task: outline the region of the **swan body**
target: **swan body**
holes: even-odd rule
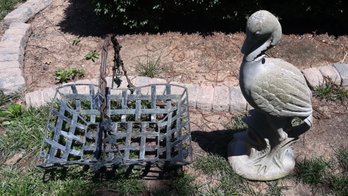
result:
[[[248,127],[247,131],[236,134],[230,143],[228,149],[228,159],[235,172],[243,177],[253,180],[274,180],[288,175],[293,169],[295,165],[295,159],[290,145],[298,139],[298,136],[308,130],[312,125],[312,107],[311,100],[312,94],[300,70],[293,65],[279,58],[266,58],[264,52],[279,42],[282,34],[281,26],[277,18],[272,14],[265,10],[260,10],[251,15],[247,21],[246,34],[246,38],[241,50],[244,56],[240,69],[240,88],[245,98],[251,106],[255,109],[248,120]],[[303,121],[298,125],[293,125],[293,121],[296,117]]]
[[[281,117],[297,117],[306,118],[312,115],[311,92],[301,72],[293,65],[281,59],[275,58],[266,58],[263,54],[267,49],[279,42],[281,35],[281,27],[276,17],[267,11],[262,10],[253,14],[249,19],[247,25],[247,37],[242,49],[244,56],[240,71],[240,85],[242,93],[246,99],[254,108],[264,112],[272,116]]]

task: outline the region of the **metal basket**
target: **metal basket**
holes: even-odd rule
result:
[[[106,104],[108,120],[102,120],[100,109],[103,98],[96,85],[88,84],[68,84],[58,88],[50,111],[49,120],[47,124],[47,131],[40,154],[42,161],[41,167],[62,166],[72,164],[88,165],[97,168],[118,165],[125,165],[149,163],[167,163],[175,165],[182,165],[191,162],[192,156],[188,99],[187,88],[172,84],[154,84],[135,88],[133,94],[127,89],[112,89],[107,93]]]

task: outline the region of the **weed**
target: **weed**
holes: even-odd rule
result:
[[[156,60],[150,59],[148,56],[145,63],[138,61],[137,68],[136,66],[136,71],[138,72],[140,76],[146,76],[152,78],[153,78],[162,72],[160,65],[160,55]]]
[[[208,154],[208,155],[204,157],[200,157],[194,162],[193,167],[197,170],[199,170],[208,175],[215,175],[219,174],[221,175],[234,173],[231,167],[228,163],[226,159],[220,156],[212,154]]]
[[[330,189],[336,194],[334,195],[341,196],[346,196],[348,192],[348,176],[344,175],[340,175],[336,176],[337,175],[332,175],[328,178],[328,182]]]
[[[343,172],[348,173],[348,150],[344,148],[339,148],[337,152],[336,153],[336,157],[338,161],[339,166],[342,168]]]
[[[26,0],[0,0],[0,21],[13,9],[16,4],[20,2],[24,2]]]
[[[247,117],[246,116],[246,114],[241,114],[233,116],[230,122],[226,125],[225,126],[226,129],[233,130],[240,130],[245,129],[247,128],[247,124],[243,121],[243,118]]]
[[[55,77],[58,82],[59,83],[63,83],[73,79],[78,78],[84,77],[84,73],[85,74],[83,69],[75,68],[68,68],[64,69],[58,69],[55,73]]]
[[[214,176],[219,178],[219,183],[217,187],[209,187],[208,191],[210,195],[238,195],[238,191],[239,192],[243,191],[248,192],[247,185],[240,176],[237,175],[224,157],[219,156],[217,155],[209,154],[205,157],[201,157],[196,160],[193,166],[196,170],[200,170],[205,174],[209,176]]]
[[[34,169],[24,170],[21,168],[14,166],[5,166],[0,168],[0,175],[1,179],[0,188],[0,195],[94,195],[94,189],[98,184],[92,182],[88,180],[81,178],[74,178],[70,176],[65,176],[65,178],[52,180],[45,182],[42,181],[42,170]]]
[[[8,95],[5,95],[3,91],[0,90],[0,109],[2,109],[5,105],[10,103],[15,100],[19,98],[21,94],[18,92],[13,93]]]
[[[312,159],[306,159],[296,165],[297,174],[297,178],[308,184],[316,185],[320,183],[324,183],[326,174],[326,170],[328,169],[329,165],[329,163],[321,158],[314,158]]]
[[[94,63],[99,57],[99,53],[95,50],[91,51],[90,51],[85,55],[85,59],[88,60],[92,60]]]
[[[325,82],[314,89],[314,96],[318,97],[321,99],[323,99],[333,101],[338,100],[343,101],[347,99],[348,97],[348,91],[344,89],[345,88],[336,84],[331,80],[329,79],[325,79]]]
[[[0,138],[0,159],[21,150],[28,150],[32,152],[37,152],[40,147],[44,133],[44,129],[46,121],[46,117],[48,112],[48,107],[38,108],[39,109],[30,108],[27,110],[23,110],[20,116],[13,118],[7,123],[3,126],[8,130]]]
[[[8,109],[4,111],[0,111],[0,117],[4,117],[13,118],[19,117],[22,114],[23,110],[22,112],[23,108],[22,105],[18,104],[9,104],[7,108]]]
[[[145,190],[145,186],[144,185],[140,180],[130,178],[132,179],[120,179],[111,184],[111,187],[113,191],[117,192],[122,195],[139,195],[141,192]]]
[[[280,196],[282,195],[282,191],[283,187],[279,186],[278,185],[278,181],[274,181],[276,182],[271,182],[268,184],[268,188],[266,194],[266,195],[271,196]]]
[[[195,178],[194,177],[187,174],[183,174],[179,176],[178,176],[173,182],[170,187],[176,191],[177,193],[177,195],[181,195],[185,196],[197,194],[198,192],[198,185],[194,182]]]
[[[78,37],[75,37],[72,43],[73,47],[74,46],[78,45],[81,41],[81,37],[80,36],[76,36]]]

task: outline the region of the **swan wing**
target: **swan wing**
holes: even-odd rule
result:
[[[303,76],[299,70],[291,64],[284,61],[280,61],[276,60],[275,62],[267,62],[271,65],[265,65],[270,66],[268,70],[257,78],[251,91],[251,96],[254,102],[258,108],[267,113],[273,116],[288,117],[305,117],[309,116],[312,112],[311,96],[311,92],[307,85],[305,80]]]

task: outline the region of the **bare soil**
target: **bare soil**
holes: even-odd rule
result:
[[[189,34],[177,32],[170,32],[161,34],[139,34],[119,35],[118,40],[122,46],[121,55],[126,67],[131,75],[138,75],[136,68],[140,64],[144,64],[148,61],[160,59],[160,72],[156,77],[162,78],[172,81],[209,85],[224,85],[231,86],[238,85],[238,74],[242,56],[240,49],[245,37],[245,33],[228,33],[214,32],[209,35],[203,35],[199,33]],[[89,8],[86,3],[69,0],[56,0],[50,6],[30,21],[33,33],[30,37],[26,51],[24,70],[28,91],[50,86],[56,83],[54,73],[58,68],[75,67],[83,68],[86,73],[86,78],[95,78],[99,77],[100,58],[95,62],[85,59],[85,55],[90,51],[95,50],[100,54],[103,38],[106,32],[94,19],[92,14],[88,14]],[[343,61],[348,50],[348,36],[335,37],[326,35],[303,34],[305,35],[284,35],[280,44],[268,51],[268,56],[282,58],[288,61],[301,69],[330,64]],[[81,40],[76,46],[72,44],[79,36]],[[111,54],[108,62],[112,63]]]
[[[233,86],[238,85],[238,74],[242,56],[240,49],[245,37],[245,33],[227,33],[215,32],[210,35],[201,35],[200,33],[188,34],[177,32],[169,32],[161,34],[139,34],[119,35],[118,39],[122,47],[121,56],[130,75],[138,75],[136,68],[139,64],[160,58],[160,67],[163,71],[155,77],[179,82],[212,85],[220,85]],[[84,15],[85,3],[67,0],[56,0],[46,9],[30,21],[33,32],[29,39],[25,56],[24,71],[28,92],[56,84],[54,73],[58,68],[76,67],[85,69],[86,74],[85,78],[99,78],[100,57],[95,63],[84,58],[89,51],[96,50],[100,53],[104,32],[98,33],[99,26],[88,15]],[[298,159],[321,156],[328,159],[334,156],[335,150],[339,147],[348,147],[348,120],[347,103],[322,101],[313,97],[313,107],[315,111],[314,127],[302,136],[300,140],[293,146]],[[267,56],[282,58],[301,69],[347,61],[346,57],[348,49],[348,36],[333,37],[325,34],[319,35],[311,33],[302,35],[284,35],[279,45],[267,52]],[[219,154],[226,157],[227,144],[232,138],[231,130],[226,129],[226,125],[232,120],[233,113],[219,113],[203,112],[194,110],[190,113],[194,153],[194,157],[211,153]],[[292,180],[284,179],[280,184],[293,187],[288,190],[287,195],[312,195],[313,191],[308,186],[296,183]],[[261,188],[266,185],[255,181],[255,187]],[[79,36],[81,40],[76,46],[72,44]],[[204,182],[205,178],[203,175],[199,180]],[[112,63],[111,55],[107,62]],[[194,172],[188,167],[188,172]]]

